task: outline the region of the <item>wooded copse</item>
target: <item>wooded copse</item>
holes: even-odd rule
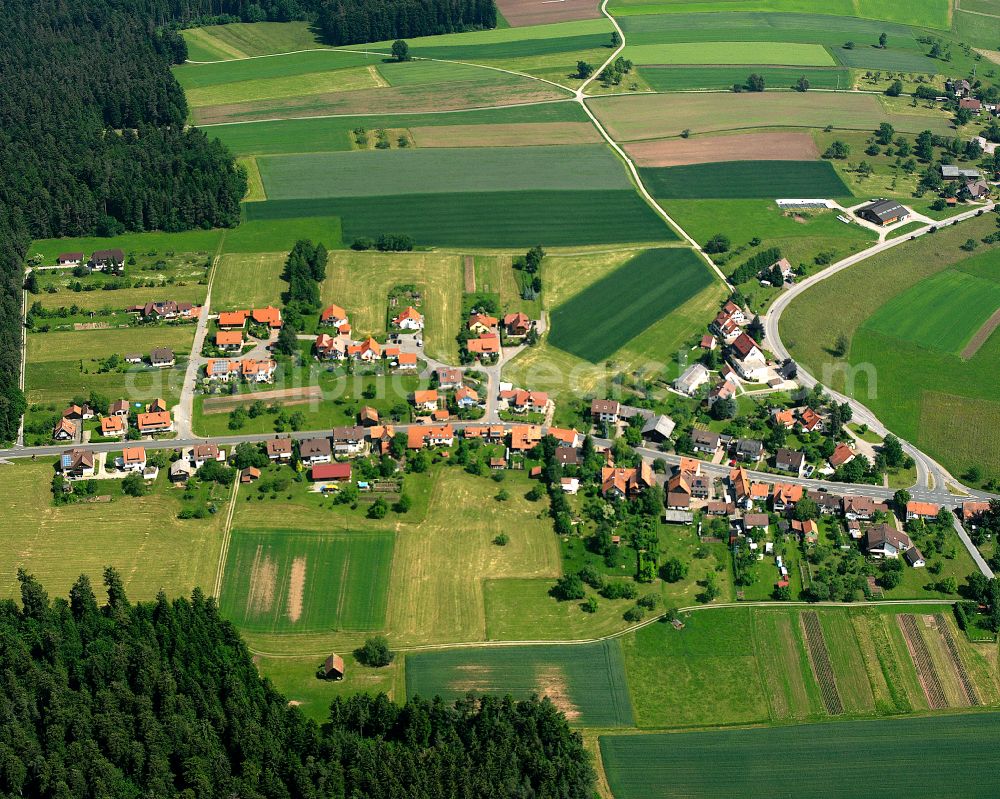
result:
[[[0,603],[0,647],[5,677],[0,688],[0,794],[38,797],[235,796],[270,798],[488,797],[587,798],[593,796],[595,776],[580,736],[549,701],[516,702],[509,698],[464,699],[453,705],[415,698],[400,708],[383,695],[334,700],[328,722],[320,728],[258,675],[250,654],[234,627],[220,616],[215,601],[196,589],[191,598],[169,601],[162,593],[154,603],[131,604],[118,574],[109,568],[103,577],[108,601],[101,606],[87,577],[81,576],[65,598],[51,602],[40,583],[20,571],[22,608],[11,601]]]

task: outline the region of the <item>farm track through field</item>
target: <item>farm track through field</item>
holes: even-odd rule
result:
[[[943,687],[926,643],[917,625],[914,614],[902,614],[896,617],[917,671],[919,680],[929,704],[932,709],[942,709],[948,707]]]
[[[974,356],[1000,325],[1000,309],[998,309],[980,328],[961,352],[960,357],[964,360],[968,360]]]
[[[835,681],[833,667],[821,627],[818,614],[812,610],[801,614],[801,621],[814,674],[820,687],[824,705],[830,715],[838,715],[843,713],[843,705]]]
[[[935,614],[934,619],[938,629],[944,640],[951,659],[957,672],[967,699],[972,707],[982,705],[974,684],[961,658],[959,650],[946,617],[942,614]]]
[[[464,289],[465,293],[470,294],[475,293],[476,289],[475,264],[474,256],[468,255],[463,256],[464,278]]]

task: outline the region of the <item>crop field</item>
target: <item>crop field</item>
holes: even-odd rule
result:
[[[837,59],[847,67],[858,69],[873,70],[886,70],[900,72],[934,73],[940,71],[937,63],[926,55],[922,53],[909,50],[893,49],[882,50],[878,48],[869,46],[848,50],[842,48],[836,51]]]
[[[216,571],[222,539],[223,513],[201,520],[178,520],[181,491],[172,488],[163,474],[150,494],[140,498],[124,497],[118,480],[101,481],[98,495],[111,495],[112,501],[53,506],[50,490],[52,459],[41,459],[37,462],[20,461],[0,467],[5,489],[0,499],[4,533],[0,538],[0,598],[18,596],[17,569],[23,566],[43,582],[51,596],[66,596],[72,584],[81,573],[87,573],[100,599],[103,568],[109,565],[118,568],[132,601],[153,599],[161,588],[169,597],[188,596],[195,587],[210,586]]]
[[[825,198],[848,197],[852,194],[828,161],[758,161],[752,160],[657,168],[640,168],[640,176],[653,197],[668,199],[819,197]]]
[[[685,14],[715,12],[780,12],[797,13],[813,11],[816,7],[810,0],[743,0],[736,8],[733,0],[614,0],[608,9],[615,15],[646,14]],[[822,9],[823,14],[865,18],[947,30],[950,26],[949,0],[918,0],[905,6],[887,4],[878,0],[832,0],[823,4]]]
[[[304,216],[334,216],[342,218],[343,241],[350,242],[361,236],[376,237],[386,231],[409,234],[418,245],[469,247],[529,247],[542,242],[547,246],[582,246],[596,244],[675,241],[678,236],[630,189],[615,191],[541,191],[439,194],[416,194],[381,197],[357,197],[272,201],[248,204],[244,211],[249,220],[267,222]]]
[[[374,67],[359,66],[351,68],[267,78],[246,79],[228,83],[212,84],[202,87],[185,89],[185,94],[192,109],[228,104],[245,103],[283,98],[291,98],[322,94],[377,88],[386,84]]]
[[[387,583],[393,557],[394,535],[390,532],[352,532],[333,534],[295,530],[255,531],[233,530],[224,573],[220,602],[221,611],[239,627],[266,632],[306,632],[336,630],[378,630],[384,625],[388,590]]]
[[[793,87],[802,76],[809,81],[810,88],[847,88],[852,84],[849,70],[832,68],[765,66],[699,66],[695,67],[650,65],[639,68],[639,74],[655,92],[670,92],[694,89],[729,89],[735,84],[744,84],[750,72],[762,75],[768,89],[787,89]]]
[[[673,309],[679,307],[709,285],[713,278],[707,267],[692,251],[685,248],[651,250],[635,257],[618,270],[591,285],[552,312],[552,332],[548,338],[552,345],[596,364],[604,360]]]
[[[604,769],[616,799],[661,799],[666,796],[719,799],[744,793],[751,784],[756,796],[787,796],[788,785],[795,785],[795,795],[807,799],[865,799],[873,795],[902,796],[924,799],[957,795],[986,799],[994,794],[994,787],[981,768],[1000,741],[1000,713],[973,714],[740,730],[695,732],[680,734],[601,736],[600,745]],[[873,741],[890,741],[894,757],[873,764],[871,754]]]
[[[380,128],[409,129],[437,127],[514,125],[524,123],[538,124],[545,123],[584,122],[591,126],[585,114],[575,102],[554,102],[531,106],[463,111],[440,114],[407,114],[373,117],[345,117],[259,122],[252,125],[222,125],[212,128],[212,135],[220,138],[233,152],[243,155],[345,151],[353,150],[352,130],[361,127],[371,130]]]
[[[1000,358],[1000,337],[994,332],[967,361],[954,352],[976,332],[971,322],[943,318],[944,327],[931,340],[950,342],[953,352],[929,349],[925,345],[871,328],[868,322],[884,314],[905,315],[897,299],[906,296],[933,314],[920,285],[936,286],[940,275],[968,263],[974,271],[995,272],[996,247],[970,257],[958,247],[969,237],[981,237],[993,229],[988,219],[976,220],[940,230],[937,234],[903,244],[832,277],[797,298],[782,317],[782,336],[794,356],[814,373],[827,375],[829,385],[857,396],[887,423],[890,429],[928,451],[952,471],[960,474],[974,462],[993,475],[1000,475],[1000,455],[996,449],[1000,406],[990,386]],[[852,342],[847,358],[835,358],[827,351],[841,332]],[[970,301],[980,323],[987,321],[987,310]],[[925,337],[933,334],[919,322],[913,330]],[[829,303],[836,303],[840,311],[834,319],[828,316]],[[995,287],[983,282],[983,293],[993,296]],[[958,324],[966,325],[961,336],[949,332]],[[940,305],[948,307],[951,299],[948,295],[938,297]],[[850,369],[848,364],[868,364],[862,369]]]
[[[862,325],[862,330],[867,329],[889,336],[893,336],[921,347],[959,355],[969,340],[1000,307],[1000,282],[974,276],[964,271],[946,270],[924,281],[890,300]]]
[[[291,53],[270,57],[246,58],[207,64],[186,64],[174,68],[175,77],[191,98],[190,92],[214,86],[232,85],[241,82],[254,82],[284,78],[299,77],[315,73],[324,73],[381,63],[381,58],[370,54],[318,49],[308,51]]]
[[[226,254],[219,259],[214,277],[212,302],[214,311],[244,309],[270,305],[281,306],[281,294],[288,286],[280,277],[288,254],[283,253]]]
[[[355,336],[384,333],[387,329],[388,295],[393,286],[413,284],[421,291],[423,299],[421,310],[425,317],[425,346],[429,355],[450,362],[457,362],[457,345],[455,338],[461,326],[462,268],[460,256],[434,253],[359,253],[339,251],[330,253],[327,268],[327,276],[321,288],[322,304],[336,303],[347,311]]]
[[[804,161],[819,158],[819,151],[812,136],[804,132],[760,132],[721,136],[699,136],[691,138],[653,140],[630,143],[624,149],[639,167],[667,167],[728,161],[772,160],[789,161]]]
[[[542,122],[538,123],[526,123],[482,125],[444,125],[412,128],[411,133],[417,146],[422,148],[517,147],[548,145],[574,145],[596,143],[602,140],[596,128],[588,122]]]
[[[595,0],[569,0],[565,3],[549,4],[539,4],[530,0],[500,0],[497,4],[499,10],[510,25],[515,27],[594,18],[601,15]]]
[[[468,692],[506,694],[521,699],[535,694],[548,698],[575,724],[598,727],[633,726],[633,716],[626,683],[621,647],[617,639],[594,644],[568,646],[551,645],[449,650],[408,655],[406,662],[407,696],[440,697],[448,702],[464,698]]]
[[[638,65],[655,64],[722,65],[774,65],[835,66],[836,62],[825,48],[819,45],[778,42],[715,41],[705,42],[627,45],[624,55]]]
[[[631,186],[624,170],[609,148],[601,144],[554,147],[442,148],[423,150],[395,150],[258,157],[258,163],[268,197],[275,200],[327,197],[355,197],[416,194],[483,193],[498,191],[524,191],[627,190]]]
[[[890,122],[898,132],[917,133],[925,129],[945,135],[949,133],[950,121],[947,116],[905,112],[901,109],[890,113],[877,96],[862,94],[797,93],[766,93],[760,94],[701,94],[628,96],[599,98],[589,101],[589,105],[616,140],[631,141],[680,135],[686,129],[696,133],[766,127],[801,128],[823,128],[830,124],[837,129],[875,130],[881,122]]]
[[[75,395],[87,396],[93,390],[113,398],[126,397],[134,401],[147,401],[162,396],[172,405],[180,391],[184,371],[183,365],[168,369],[135,368],[125,372],[99,372],[96,360],[135,351],[147,354],[154,347],[170,347],[177,355],[187,355],[190,351],[195,325],[43,333],[31,333],[27,335],[25,384],[28,403],[66,403]]]
[[[529,78],[483,69],[475,80],[461,80],[429,85],[421,84],[343,92],[329,92],[310,95],[204,106],[194,109],[191,122],[204,126],[226,123],[330,115],[364,115],[391,108],[398,114],[539,102],[567,97],[565,91]]]
[[[255,157],[241,157],[237,159],[237,163],[245,169],[247,174],[247,191],[243,199],[245,202],[262,201],[267,199]]]
[[[238,227],[225,231],[225,238],[222,250],[224,254],[234,254],[288,252],[300,238],[308,238],[315,242],[322,242],[331,249],[339,245],[342,239],[340,220],[335,217],[304,214],[295,217],[268,219],[245,218]],[[244,216],[248,217],[246,209],[264,204],[264,200],[244,206]]]

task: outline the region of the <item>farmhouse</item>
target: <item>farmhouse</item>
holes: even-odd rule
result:
[[[176,362],[174,352],[168,348],[159,347],[151,350],[150,357],[151,364],[155,367],[162,368],[166,368],[174,366]]]
[[[894,200],[883,199],[867,204],[856,211],[857,215],[875,224],[882,226],[891,225],[904,220],[909,217],[909,211],[898,202]]]
[[[755,382],[764,382],[766,378],[766,358],[756,341],[746,333],[740,333],[730,346],[731,362],[736,371],[743,379]]]
[[[178,302],[169,300],[147,302],[143,305],[132,306],[126,309],[128,313],[136,313],[145,320],[150,321],[180,319],[196,319],[200,314],[201,308],[189,302]]]
[[[935,519],[940,511],[940,506],[934,503],[915,501],[909,501],[906,506],[906,521],[918,519],[925,520]]]
[[[126,353],[123,357],[123,360],[127,363],[135,365],[136,364],[141,364],[143,361],[143,357],[141,353],[135,352]]]
[[[979,180],[967,180],[964,187],[968,193],[970,198],[976,200],[983,199],[989,196],[991,190],[989,184],[980,178]]]
[[[330,463],[322,463],[311,466],[310,479],[314,481],[346,482],[351,480],[352,472],[352,465],[348,462],[334,462]]]
[[[335,427],[332,432],[334,452],[338,455],[357,455],[363,452],[367,446],[366,440],[367,432],[365,427],[358,425],[353,426]]]
[[[649,463],[642,462],[638,468],[618,468],[611,466],[602,468],[601,485],[601,491],[604,496],[616,499],[624,498],[637,495],[650,486],[655,485],[655,476]]]
[[[278,438],[269,440],[265,444],[265,450],[269,459],[273,461],[290,461],[292,456],[293,449],[292,440],[289,438]]]
[[[666,488],[666,507],[670,509],[681,510],[687,509],[690,505],[692,497],[692,491],[687,473],[679,472],[668,480]]]
[[[80,479],[92,477],[95,472],[94,456],[91,451],[77,448],[64,451],[60,457],[60,470],[65,479]]]
[[[115,438],[126,436],[128,426],[127,421],[127,417],[119,416],[104,416],[100,421],[100,435],[103,437],[110,437]]]
[[[172,431],[173,425],[170,412],[165,412],[141,413],[137,414],[137,425],[138,429],[141,434],[151,434]]]
[[[862,547],[869,556],[876,558],[897,558],[901,554],[912,547],[912,542],[907,534],[897,530],[890,525],[885,523],[873,525],[867,529],[862,540]]]
[[[325,326],[331,326],[339,328],[348,323],[348,317],[346,311],[341,307],[335,304],[331,304],[321,311],[319,323]]]
[[[708,382],[709,378],[709,373],[706,367],[700,363],[695,363],[687,368],[674,382],[674,388],[681,393],[693,396],[701,386]]]
[[[68,252],[57,255],[56,264],[60,266],[73,267],[82,265],[85,255],[81,252]]]
[[[238,331],[218,331],[215,336],[215,344],[217,348],[227,351],[238,351],[242,349],[244,341],[242,333]]]
[[[258,324],[264,325],[273,330],[280,329],[282,325],[281,313],[279,309],[269,305],[261,309],[253,309],[251,316],[254,322]]]
[[[424,317],[415,308],[408,306],[397,316],[392,321],[393,326],[402,330],[415,331],[423,329],[424,325]]]
[[[971,85],[969,81],[965,79],[952,79],[950,78],[945,80],[945,90],[959,97],[964,97],[968,95],[971,90]]]
[[[959,102],[959,109],[962,110],[962,109],[971,111],[977,115],[981,113],[982,107],[981,101],[975,98],[967,97],[963,97]]]
[[[654,442],[661,443],[668,441],[677,424],[668,416],[662,415],[650,415],[641,430],[641,434],[644,439]]]
[[[329,463],[332,458],[332,451],[330,439],[323,437],[318,437],[302,440],[299,445],[300,460],[306,465],[314,465],[318,463]]]
[[[231,330],[244,328],[249,313],[243,309],[238,311],[224,312],[219,313],[217,321],[219,327],[223,330]]]

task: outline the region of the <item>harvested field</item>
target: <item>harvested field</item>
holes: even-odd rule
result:
[[[312,386],[247,393],[240,395],[231,395],[220,397],[208,397],[203,402],[203,413],[207,415],[227,413],[240,406],[250,404],[259,400],[267,403],[277,402],[285,406],[322,401],[322,390],[320,386]]]
[[[463,259],[464,279],[464,292],[470,294],[476,292],[475,257],[467,254]]]
[[[287,612],[290,623],[295,624],[299,619],[302,612],[303,596],[306,578],[306,559],[302,557],[296,557],[292,564],[287,605]],[[347,568],[348,562],[344,563],[344,572]]]
[[[489,71],[488,77],[473,81],[456,81],[444,84],[403,86],[328,93],[206,106],[193,110],[193,122],[201,126],[246,121],[345,114],[365,114],[381,112],[387,107],[398,113],[451,110],[536,102],[565,98],[567,93],[533,79]]]
[[[446,701],[462,698],[470,691],[478,693],[508,693],[517,698],[525,698],[534,693],[548,698],[574,723],[596,726],[631,726],[634,722],[626,682],[621,647],[618,641],[606,641],[599,644],[515,646],[502,648],[453,650],[408,655],[406,665],[407,695],[428,697],[438,695]]]
[[[281,294],[287,287],[281,276],[287,256],[287,252],[259,252],[255,253],[226,253],[217,262],[212,299],[212,311],[219,311],[262,307],[269,304],[281,306]],[[318,239],[328,246],[332,246],[330,239]]]
[[[940,709],[948,707],[943,687],[926,643],[921,634],[913,614],[901,614],[896,618],[902,632],[929,705],[933,709]]]
[[[538,145],[564,145],[594,143],[600,142],[601,138],[594,126],[588,122],[541,122],[533,123],[462,125],[446,125],[411,128],[411,133],[417,147],[429,148],[444,147],[516,147]]]
[[[599,9],[599,3],[595,0],[560,0],[556,2],[541,0],[498,0],[497,7],[511,27],[522,27],[589,19],[596,19],[602,16]]]
[[[960,655],[959,650],[947,618],[942,614],[936,614],[934,618],[938,632],[941,634],[953,665],[957,673],[967,700],[970,706],[978,706],[982,704],[979,698],[975,685],[970,676]]]
[[[820,623],[818,615],[815,611],[808,611],[801,614],[801,622],[806,641],[813,672],[821,691],[824,705],[831,715],[838,715],[843,713],[843,707],[835,681],[833,668]]]
[[[981,326],[961,352],[961,359],[966,360],[972,358],[1000,325],[1000,308]]]
[[[249,593],[247,599],[247,607],[253,614],[260,614],[269,613],[273,606],[274,600],[276,573],[276,567],[270,556],[262,555],[263,547],[258,545],[251,569]]]
[[[654,140],[630,143],[624,148],[640,167],[666,167],[717,162],[758,160],[805,161],[820,158],[814,138],[807,132],[761,132],[736,135]]]

